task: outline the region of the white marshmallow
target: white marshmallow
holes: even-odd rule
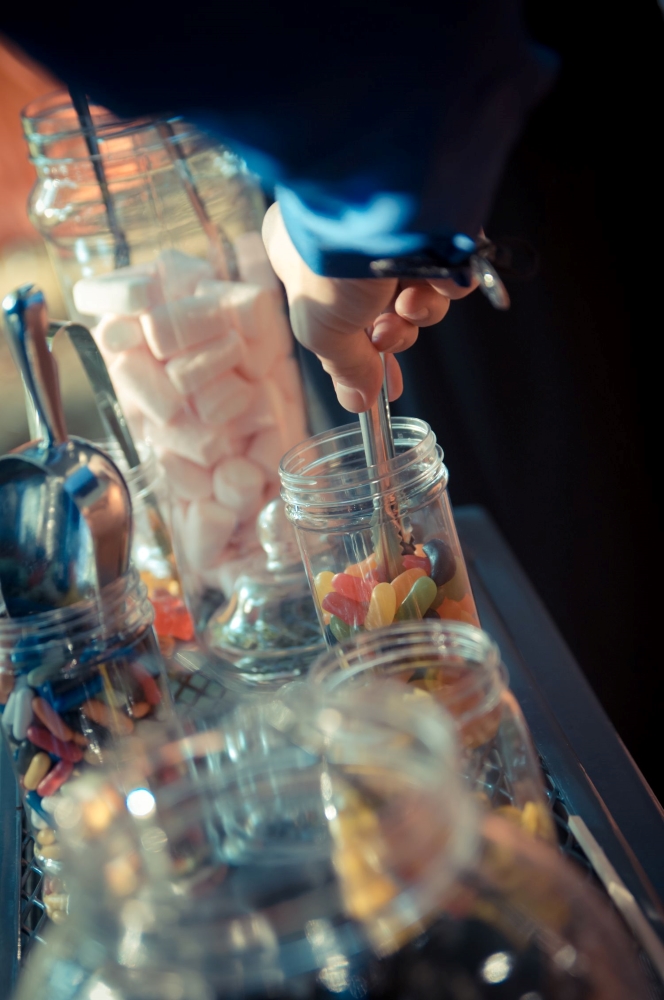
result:
[[[78,312],[85,315],[100,316],[107,313],[122,315],[139,313],[156,305],[161,301],[161,292],[158,279],[150,272],[150,267],[138,267],[121,268],[103,275],[80,279],[74,286],[73,291],[74,306]]]
[[[140,316],[146,342],[155,356],[160,359],[168,359],[182,351],[204,342],[218,339],[231,328],[228,323],[228,318],[220,307],[217,295],[191,296],[175,300],[171,300]]]
[[[101,320],[93,332],[95,339],[101,350],[115,354],[125,350],[129,350],[145,344],[141,324],[137,317],[131,316],[118,316],[111,314],[102,315]]]
[[[207,423],[224,423],[231,420],[250,406],[256,395],[256,387],[234,372],[230,372],[220,378],[202,387],[194,396],[192,402],[201,420]]]
[[[246,453],[246,457],[257,463],[271,477],[277,476],[280,460],[285,451],[281,433],[277,427],[259,433],[254,437]]]
[[[259,286],[242,282],[202,281],[197,288],[196,295],[201,297],[216,296],[221,310],[229,327],[237,329],[248,341],[261,340],[271,328],[274,314],[280,307],[269,292]]]
[[[181,394],[188,395],[197,391],[205,384],[214,380],[236,366],[243,358],[245,350],[244,341],[235,330],[229,330],[220,341],[201,346],[174,357],[165,364],[166,372],[172,383]]]
[[[233,437],[218,427],[202,424],[194,414],[187,410],[180,414],[169,425],[161,426],[150,421],[145,422],[145,433],[157,450],[169,451],[204,467],[212,467],[223,457],[229,457],[239,452],[241,442],[239,438]]]
[[[303,395],[300,371],[298,364],[295,358],[291,356],[286,356],[277,360],[274,367],[270,372],[270,376],[276,383],[288,401],[296,400],[302,401]]]
[[[204,260],[184,253],[176,249],[169,248],[162,251],[154,263],[156,272],[161,282],[165,300],[170,301],[194,294],[197,285],[200,281],[214,276],[213,268],[208,260]]]
[[[168,481],[168,485],[179,498],[190,500],[207,499],[213,496],[213,487],[212,472],[189,460],[166,450],[161,450],[158,454],[158,460],[163,469]]]
[[[224,460],[215,467],[212,479],[212,484],[215,498],[221,503],[237,513],[244,520],[251,516],[250,512],[261,508],[255,506],[261,502],[265,481],[265,476],[261,468],[253,462],[243,457],[237,457]]]
[[[270,263],[260,233],[253,231],[240,234],[233,242],[238,267],[242,281],[255,284],[270,291],[278,291],[279,283]]]
[[[129,396],[138,407],[149,419],[158,424],[166,424],[171,420],[183,409],[184,401],[174,388],[167,376],[163,366],[155,360],[147,349],[143,347],[124,352],[117,357],[110,367],[110,375],[120,397]]]
[[[219,562],[223,552],[237,524],[237,519],[235,513],[211,500],[199,500],[190,504],[185,516],[183,544],[191,566],[202,570],[214,568]]]
[[[286,450],[288,450],[306,439],[309,435],[306,416],[303,406],[297,402],[286,402],[286,422],[287,428],[285,438],[285,444]]]
[[[271,300],[272,309],[269,321],[261,331],[256,346],[250,343],[244,361],[238,365],[238,370],[241,374],[250,379],[261,379],[270,371],[280,357],[291,353],[293,346],[292,337],[289,325],[280,303]]]
[[[262,390],[262,386],[259,383],[256,397],[251,406],[243,413],[229,422],[228,427],[229,431],[250,437],[261,431],[277,426],[277,416],[272,401]]]

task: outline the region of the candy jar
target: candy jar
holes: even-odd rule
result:
[[[36,857],[45,869],[58,870],[61,851],[54,829],[53,814],[66,785],[83,771],[99,767],[128,735],[150,726],[150,721],[170,717],[172,710],[161,656],[152,626],[153,610],[137,571],[133,569],[101,590],[99,597],[25,618],[0,618],[0,701],[2,724],[30,823],[37,840]]]
[[[67,858],[71,859],[79,934],[88,944],[79,954],[98,957],[100,978],[119,984],[129,970],[137,983],[171,974],[175,983],[204,983],[213,998],[264,997],[307,1000],[340,994],[372,1000],[491,1000],[531,1000],[644,1000],[649,994],[629,940],[607,902],[556,850],[496,816],[479,810],[458,779],[452,723],[433,700],[404,699],[402,690],[385,681],[332,694],[303,683],[288,686],[272,699],[242,704],[223,723],[135,750],[124,772],[86,774],[56,810]],[[49,955],[36,953],[19,1000],[38,997]]]
[[[137,440],[150,439],[163,469],[172,509],[170,519],[176,553],[189,607],[199,625],[228,598],[248,556],[259,550],[254,522],[263,505],[278,493],[278,465],[281,455],[307,433],[300,377],[281,293],[259,237],[264,205],[257,183],[239,157],[181,120],[119,121],[101,108],[91,108],[94,131],[83,130],[67,95],[59,92],[34,103],[24,111],[23,124],[38,179],[30,200],[30,216],[46,240],[71,318],[90,327],[105,358],[115,388]]]
[[[257,533],[264,552],[237,580],[228,604],[210,618],[204,636],[205,647],[221,658],[220,671],[222,677],[234,672],[248,684],[279,684],[305,673],[324,645],[317,614],[293,529],[285,514],[283,502],[276,498],[268,504],[259,515]],[[214,662],[208,669],[214,670]]]
[[[377,677],[398,680],[405,684],[404,695],[417,701],[432,699],[440,703],[454,718],[462,754],[464,776],[481,800],[499,813],[516,821],[530,832],[554,840],[554,831],[537,757],[521,710],[508,685],[508,677],[497,646],[485,632],[466,623],[426,620],[395,623],[391,626],[355,635],[354,640],[336,646],[321,656],[311,668],[310,679],[330,690],[375,683]]]
[[[477,613],[447,494],[448,475],[441,450],[429,425],[413,418],[397,418],[392,421],[395,443],[395,458],[387,462],[383,472],[367,465],[359,424],[349,424],[317,435],[293,448],[282,460],[280,473],[287,514],[295,529],[328,644],[396,622],[425,618],[453,620],[479,625]]]

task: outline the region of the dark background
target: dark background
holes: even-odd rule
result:
[[[534,37],[558,51],[563,63],[556,88],[535,113],[512,156],[486,230],[491,237],[523,237],[539,250],[540,267],[533,280],[508,282],[513,308],[497,314],[479,294],[454,305],[441,326],[422,331],[417,345],[401,357],[407,387],[393,412],[427,419],[445,450],[454,504],[480,503],[490,510],[549,609],[620,734],[659,798],[664,800],[664,761],[660,735],[664,730],[664,665],[659,634],[663,563],[661,522],[655,479],[661,458],[660,402],[664,393],[659,359],[664,272],[660,236],[664,176],[660,151],[664,104],[664,21],[657,4],[607,5],[530,3],[528,15]],[[335,424],[350,417],[336,406],[325,382],[315,375]]]

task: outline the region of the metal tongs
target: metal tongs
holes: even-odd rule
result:
[[[384,373],[383,383],[377,400],[369,410],[358,415],[367,465],[376,472],[370,487],[374,496],[374,515],[372,533],[377,563],[386,581],[391,581],[403,571],[402,555],[413,551],[409,531],[405,529],[399,510],[396,495],[390,492],[389,463],[396,456],[387,388],[387,377]],[[383,478],[384,486],[378,480]]]

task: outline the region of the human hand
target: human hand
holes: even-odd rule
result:
[[[385,355],[389,397],[392,401],[401,395],[403,384],[400,368],[394,355],[411,347],[417,339],[420,327],[432,326],[445,318],[452,300],[466,297],[476,287],[461,288],[451,280],[345,279],[323,277],[314,273],[301,258],[288,234],[276,202],[265,215],[263,237],[272,266],[285,287],[289,304],[292,329],[299,342],[316,354],[333,381],[340,404],[351,412],[362,412],[370,408],[377,398],[384,377],[380,353]],[[367,336],[367,329],[372,329],[371,337]]]

